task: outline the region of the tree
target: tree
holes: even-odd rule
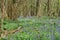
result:
[[[4,4],[5,0],[1,0],[1,5],[2,9],[1,7],[2,12],[1,17],[0,29],[0,39],[1,37],[2,30],[4,18],[5,10],[5,5]]]
[[[43,9],[42,0],[37,0],[37,6],[38,4],[37,8],[38,12],[37,10],[37,15],[38,17],[43,15]]]

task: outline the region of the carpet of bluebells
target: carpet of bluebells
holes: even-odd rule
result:
[[[9,34],[7,37],[0,39],[3,40],[60,40],[60,17],[57,18],[57,17],[52,18],[48,17],[38,17],[40,18],[32,17],[20,18],[22,17],[19,18],[15,21],[13,21],[9,20],[11,21],[5,20],[4,22],[4,26],[1,28],[6,28],[8,30],[14,30],[19,27],[23,27],[22,28],[23,31],[21,32],[17,32],[13,34]]]

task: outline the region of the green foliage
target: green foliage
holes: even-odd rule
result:
[[[58,30],[57,32],[58,28],[57,30],[58,26],[60,27],[59,25],[60,23],[59,19],[57,18],[50,19],[49,17],[42,17],[40,18],[19,18],[18,21],[12,22],[7,22],[6,20],[6,24],[3,26],[8,30],[13,30],[21,26],[23,31],[21,32],[17,32],[13,34],[9,34],[7,38],[7,40],[51,40],[52,31],[53,33],[54,31],[54,35],[56,40],[60,40],[59,36],[60,38],[59,34]],[[52,37],[53,37],[53,36],[52,35]],[[59,23],[58,23],[58,22],[59,22]]]
[[[4,24],[4,28],[6,28],[8,30],[13,30],[17,28],[19,26],[15,23],[10,23],[5,25]]]

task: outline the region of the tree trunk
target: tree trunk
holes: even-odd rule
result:
[[[0,39],[1,37],[1,36],[3,24],[5,12],[5,8],[4,1],[6,0],[1,0],[1,5],[2,9],[1,7],[2,13],[1,18],[0,29]]]
[[[43,15],[43,10],[42,6],[44,5],[40,4],[43,2],[41,0],[37,0],[37,12],[36,10],[37,14],[37,17],[39,17]]]

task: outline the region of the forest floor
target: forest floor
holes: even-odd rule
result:
[[[27,18],[19,18],[16,21],[12,21],[10,20],[10,21],[6,20],[4,21],[4,26],[2,28],[6,28],[6,30],[8,30],[8,31],[16,30],[16,29],[19,30],[19,31],[14,32],[13,34],[12,33],[7,36],[1,39],[1,40],[60,40],[60,18],[55,18],[55,17],[54,18],[49,18],[49,17],[40,17],[41,18],[31,17],[29,18],[28,16]],[[19,28],[21,28],[21,30]],[[18,28],[18,29],[17,28]]]

